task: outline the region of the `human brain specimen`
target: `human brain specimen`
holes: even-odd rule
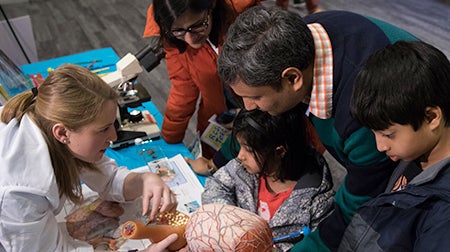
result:
[[[249,211],[239,208],[235,206],[219,204],[208,204],[202,206],[195,212],[191,216],[186,226],[185,234],[188,245],[190,251],[206,252],[207,251],[240,252],[267,252],[272,251],[273,247],[273,236],[267,222],[259,216]]]

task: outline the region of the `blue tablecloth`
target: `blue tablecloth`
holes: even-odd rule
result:
[[[102,70],[96,74],[112,72],[116,70],[115,64],[120,59],[112,48],[104,48],[100,49],[94,50],[61,57],[20,66],[21,70],[26,74],[40,74],[46,79],[49,70],[54,69],[63,64],[68,63],[79,65],[84,67],[91,66],[90,70]],[[182,143],[176,144],[169,144],[161,138],[154,140],[148,141],[141,145],[136,145],[118,150],[114,150],[110,148],[106,151],[106,155],[116,160],[119,165],[128,167],[130,169],[141,167],[146,165],[146,161],[153,161],[151,159],[157,159],[165,157],[169,158],[179,154],[185,157],[194,158],[189,151]],[[154,104],[151,102],[144,102],[141,107],[132,109],[148,110],[155,118],[160,129],[164,118]],[[143,156],[143,149],[152,150],[153,154],[148,156]],[[201,185],[204,185],[206,177],[197,175]]]

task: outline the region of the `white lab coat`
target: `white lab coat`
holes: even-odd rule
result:
[[[0,123],[0,251],[93,251],[93,247],[86,243],[77,241],[68,236],[64,225],[58,225],[57,221],[55,216],[60,212],[65,202],[65,198],[60,198],[47,146],[40,130],[29,117],[25,115],[19,124],[15,118],[8,124]],[[98,173],[83,170],[80,178],[89,187],[100,194],[103,198],[122,202],[124,201],[122,189],[124,180],[130,171],[123,167],[118,167],[115,161],[105,156],[98,164],[102,172]]]

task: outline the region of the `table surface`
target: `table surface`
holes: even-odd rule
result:
[[[126,166],[130,169],[138,168],[146,165],[150,161],[154,161],[152,160],[145,160],[140,153],[142,149],[152,148],[155,150],[161,149],[161,152],[156,152],[153,158],[154,160],[159,159],[165,157],[169,158],[174,156],[180,154],[184,157],[188,157],[193,158],[193,156],[183,143],[173,144],[168,144],[164,139],[160,138],[155,140],[145,141],[143,144],[130,146],[125,148],[116,150],[108,148],[105,154],[109,157],[115,159],[118,164],[122,166]],[[156,107],[152,101],[142,103],[142,106],[132,109],[146,110],[150,112],[155,118],[159,127],[161,128],[163,116]],[[206,178],[205,176],[197,175],[197,177],[202,185],[204,186]]]

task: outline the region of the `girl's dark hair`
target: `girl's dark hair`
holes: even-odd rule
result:
[[[236,116],[234,123],[232,134],[232,146],[237,146],[236,140],[239,136],[252,150],[254,156],[258,164],[261,168],[261,173],[265,175],[271,175],[283,182],[286,180],[297,180],[305,174],[315,172],[320,168],[316,156],[316,151],[310,146],[306,132],[306,117],[303,106],[298,106],[278,116],[272,116],[266,112],[258,110],[253,110],[249,111],[244,109]],[[281,169],[272,165],[278,156],[276,149],[279,146],[283,146],[286,152],[283,158],[281,158]],[[237,154],[236,148],[234,153]]]
[[[212,26],[209,38],[212,43],[217,46],[221,43],[228,28],[237,15],[236,11],[228,6],[225,2],[225,0],[216,0],[214,5],[214,0],[153,0],[154,10],[154,15],[156,23],[160,26],[160,36],[162,40],[167,42],[172,46],[176,47],[182,54],[187,48],[187,44],[182,40],[178,39],[171,34],[171,27],[174,21],[182,15],[188,10],[192,11],[194,13],[200,13],[210,9],[212,20]]]

